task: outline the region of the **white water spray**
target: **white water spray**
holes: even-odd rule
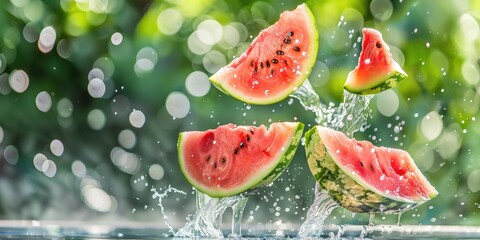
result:
[[[364,131],[368,128],[367,121],[371,113],[368,106],[374,95],[359,95],[344,91],[344,101],[337,107],[333,104],[325,105],[320,102],[320,98],[307,79],[304,84],[295,92],[290,96],[299,100],[305,110],[311,111],[316,115],[316,119],[317,124],[325,126],[344,132],[347,136],[352,137],[355,132],[360,131]],[[315,187],[315,197],[314,202],[307,213],[306,219],[299,231],[297,237],[305,238],[310,237],[321,237],[325,219],[330,215],[331,211],[338,206],[328,195],[328,193],[321,189],[317,181]]]

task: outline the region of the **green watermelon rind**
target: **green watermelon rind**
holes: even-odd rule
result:
[[[395,87],[404,80],[408,76],[398,64],[399,63],[395,62],[394,63],[393,71],[385,76],[376,77],[379,79],[370,84],[359,87],[355,87],[349,84],[351,82],[355,82],[355,80],[351,80],[354,76],[354,74],[349,74],[347,77],[347,81],[345,82],[344,89],[352,93],[360,95],[365,95],[376,94],[381,92]]]
[[[428,200],[436,196],[439,192],[432,192],[427,199],[412,199],[400,198],[388,195],[370,186],[363,184],[356,175],[350,174],[348,170],[336,162],[331,156],[323,143],[316,127],[314,127],[305,133],[305,146],[307,161],[310,169],[316,181],[318,181],[321,187],[326,190],[333,199],[343,207],[353,212],[399,213],[416,207],[422,204]]]
[[[307,59],[304,64],[305,68],[305,73],[298,75],[298,77],[293,83],[290,89],[286,89],[283,94],[279,94],[277,98],[270,97],[263,100],[251,100],[247,97],[230,91],[223,86],[221,81],[216,77],[218,73],[216,73],[209,78],[210,82],[218,89],[222,92],[226,94],[231,96],[236,99],[249,104],[263,105],[267,105],[276,103],[281,101],[285,99],[292,93],[301,85],[303,84],[310,74],[315,64],[318,52],[319,43],[318,39],[319,39],[317,27],[315,19],[313,14],[307,5],[304,3],[300,5],[304,7],[306,16],[309,21],[306,21],[309,23],[307,28],[312,29],[310,36],[311,43],[310,48]]]
[[[179,164],[182,173],[189,183],[196,189],[201,192],[206,194],[211,197],[219,198],[237,195],[252,190],[268,185],[278,178],[286,169],[289,165],[295,154],[304,130],[304,123],[296,122],[292,136],[290,141],[282,151],[277,154],[277,159],[271,167],[259,170],[255,177],[246,183],[240,186],[230,190],[220,189],[222,190],[211,190],[199,184],[189,177],[185,169],[183,162],[184,162],[183,158],[181,145],[182,141],[183,133],[180,132],[177,145]]]

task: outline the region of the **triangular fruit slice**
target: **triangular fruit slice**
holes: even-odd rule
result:
[[[303,132],[304,124],[297,122],[280,122],[271,124],[269,128],[263,125],[259,127],[251,126],[236,126],[232,124],[224,125],[212,130],[183,132],[179,134],[178,145],[178,157],[181,170],[188,181],[198,190],[212,197],[223,197],[232,196],[256,188],[267,185],[279,177],[288,166],[296,151]]]
[[[360,54],[358,65],[355,69],[348,74],[344,87],[347,90],[353,93],[362,94],[374,94],[394,87],[408,76],[407,75],[396,61],[392,57],[389,46],[385,43],[380,32],[374,29],[368,28],[364,28],[362,32],[363,34],[362,50]]]
[[[438,193],[420,171],[407,151],[392,148],[378,147],[367,141],[359,141],[349,138],[341,132],[325,127],[315,126],[305,134],[307,160],[310,169],[322,188],[326,190],[332,198],[345,208],[354,212],[368,212],[391,213],[401,212],[417,206],[435,197]]]
[[[302,4],[292,11],[283,12],[277,22],[260,32],[245,52],[210,77],[211,82],[220,90],[244,102],[254,104],[271,104],[283,100],[303,83],[308,76],[315,62],[318,51],[318,33],[314,18],[307,5]]]

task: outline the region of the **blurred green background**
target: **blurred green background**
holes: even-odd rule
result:
[[[162,201],[170,222],[179,228],[195,210],[193,190],[180,174],[176,154],[176,142],[179,131],[209,129],[225,123],[257,125],[280,121],[302,121],[310,127],[315,123],[313,113],[305,111],[298,102],[290,99],[268,106],[249,106],[225,95],[210,85],[207,77],[242,53],[260,30],[274,23],[282,11],[294,9],[301,1],[204,0],[132,1],[96,0],[11,0],[0,2],[0,174],[0,219],[142,221],[164,223],[158,198],[153,198],[152,188],[161,193],[170,185],[188,194],[169,193]],[[384,146],[407,149],[440,194],[433,200],[402,215],[402,224],[446,224],[477,225],[480,221],[480,119],[478,111],[480,104],[480,40],[480,1],[395,0],[351,1],[344,0],[318,1],[305,1],[315,14],[320,37],[320,49],[310,81],[324,103],[342,103],[343,85],[348,72],[356,66],[362,27],[372,27],[381,31],[395,58],[410,76],[398,87],[375,96],[370,106],[372,110],[368,131],[354,135]],[[271,186],[251,197],[243,217],[245,226],[279,229],[302,223],[312,201],[314,183],[307,167],[303,149],[301,147],[286,173]],[[353,214],[338,208],[326,223],[363,224],[368,223],[368,214]],[[396,224],[397,216],[376,216],[375,223]]]

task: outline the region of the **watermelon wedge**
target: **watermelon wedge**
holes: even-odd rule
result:
[[[263,105],[278,102],[286,98],[304,82],[310,73],[315,62],[318,51],[318,34],[316,24],[313,16],[306,4],[302,4],[292,11],[283,12],[277,22],[260,32],[245,52],[210,77],[211,82],[219,89],[225,93],[246,103]]]
[[[256,188],[267,185],[280,176],[289,164],[295,153],[302,135],[304,126],[302,123],[280,122],[271,124],[269,128],[263,125],[258,127],[250,126],[236,126],[232,124],[224,125],[212,130],[183,132],[179,134],[178,143],[178,157],[181,170],[187,180],[198,190],[212,197],[223,197],[232,196]]]
[[[351,139],[341,132],[325,127],[315,126],[305,134],[307,159],[310,170],[323,189],[327,191],[332,198],[345,208],[354,212],[369,212],[392,213],[401,212],[417,206],[435,197],[438,193],[423,175],[409,154],[404,150],[375,146],[370,142]]]
[[[374,29],[368,28],[364,28],[362,31],[363,35],[362,48],[357,67],[347,75],[347,79],[344,85],[345,89],[353,93],[362,94],[374,94],[392,88],[405,79],[407,75],[396,61],[392,57],[389,46],[384,41],[380,32]]]

